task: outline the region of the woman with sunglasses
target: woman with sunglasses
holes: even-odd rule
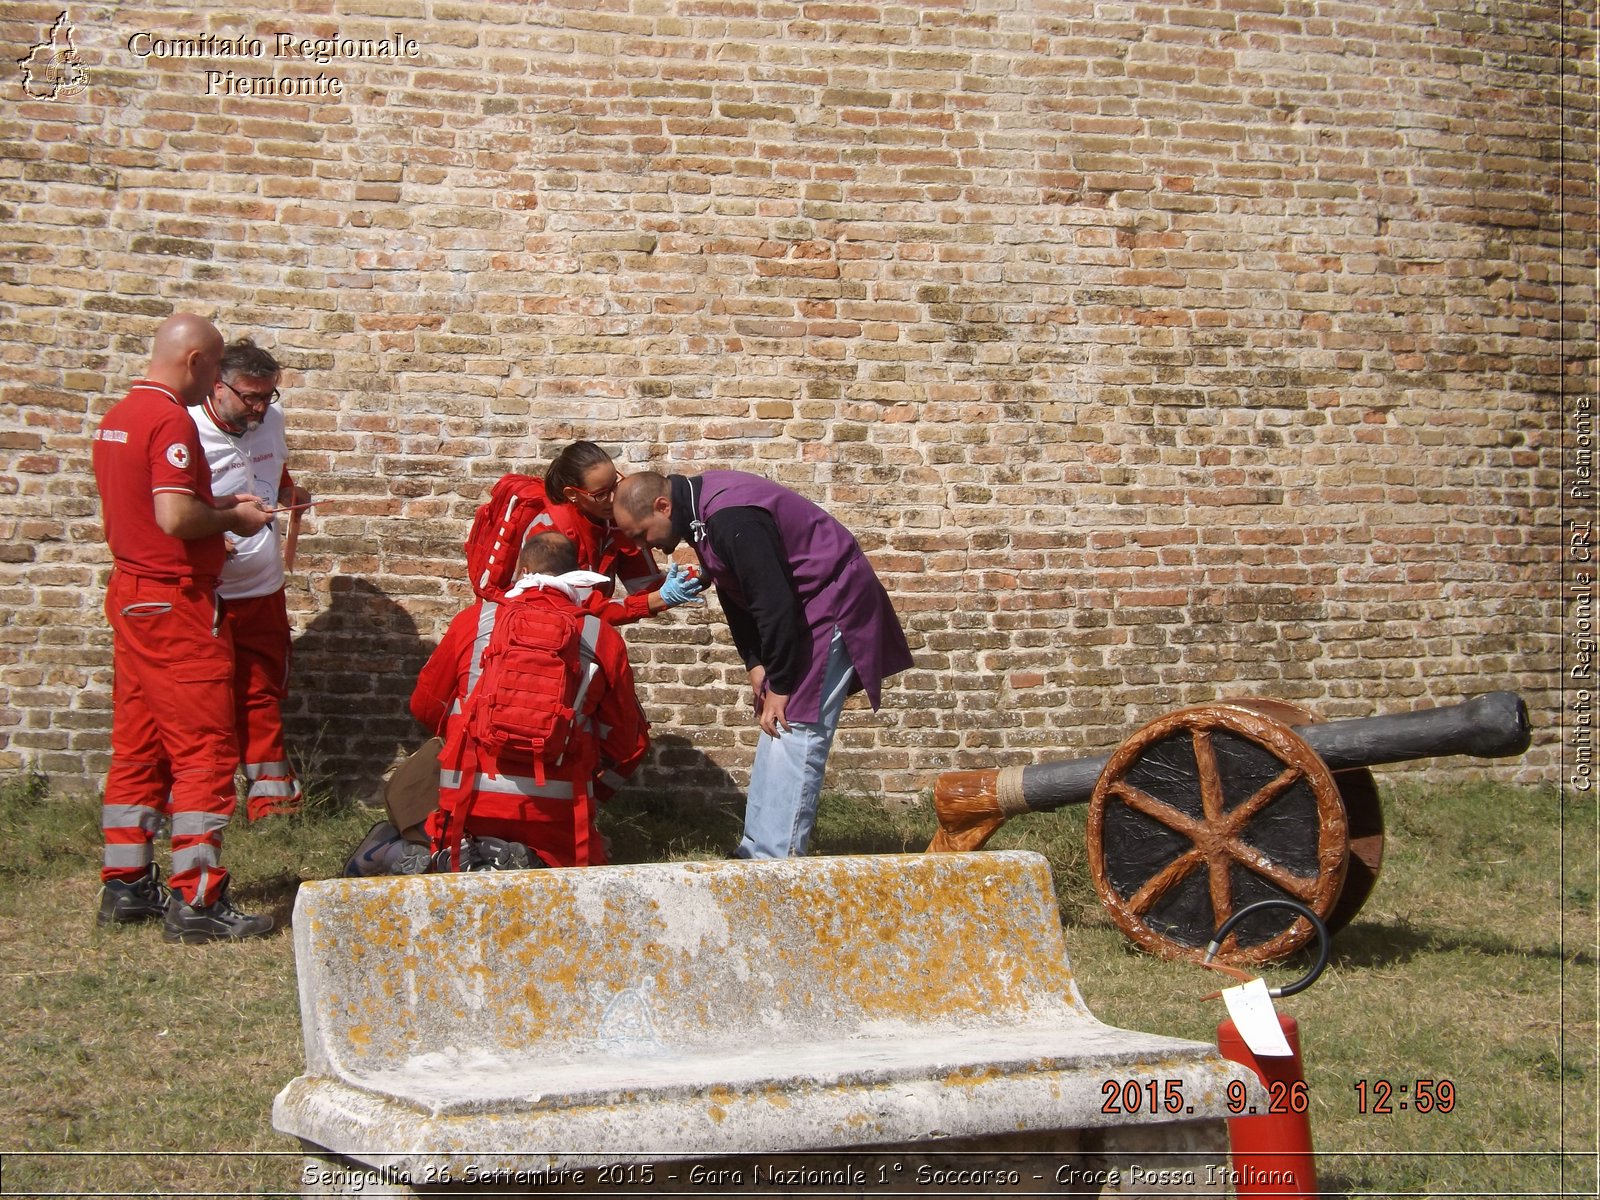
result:
[[[545,508],[531,523],[528,535],[551,528],[571,538],[577,548],[579,567],[619,580],[625,595],[614,599],[601,614],[610,624],[625,624],[696,599],[705,584],[678,564],[671,564],[665,575],[658,570],[652,553],[620,533],[613,521],[612,503],[622,476],[606,451],[594,442],[580,440],[561,450],[543,475]]]

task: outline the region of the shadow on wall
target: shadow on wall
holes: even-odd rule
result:
[[[689,797],[706,806],[734,806],[742,810],[746,788],[683,735],[652,726],[650,751],[631,784],[634,788]]]
[[[408,702],[417,677],[433,648],[420,638],[411,615],[372,584],[357,577],[336,576],[330,580],[330,603],[292,644],[290,696],[284,707],[286,735],[308,784],[328,786],[363,799],[375,799],[387,771],[401,755],[408,753],[424,740],[425,733],[409,714]]]

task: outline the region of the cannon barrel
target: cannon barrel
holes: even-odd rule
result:
[[[1333,772],[1433,757],[1467,755],[1484,759],[1521,755],[1531,742],[1531,728],[1524,700],[1510,692],[1490,692],[1460,704],[1389,715],[1295,726],[1294,731]],[[1109,755],[1095,758],[1058,761],[1027,766],[1020,770],[1020,804],[1001,805],[1008,815],[1021,811],[1043,812],[1089,801],[1099,776],[1110,759]]]

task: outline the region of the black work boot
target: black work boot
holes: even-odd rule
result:
[[[545,867],[545,862],[522,843],[495,838],[468,835],[462,838],[459,860],[461,871],[494,871],[535,869]],[[430,870],[434,873],[450,873],[451,848],[445,847],[433,853]]]
[[[474,871],[528,870],[534,861],[528,849],[522,843],[489,837],[477,837],[472,839],[471,865],[467,869]]]
[[[107,925],[139,922],[163,916],[166,911],[170,894],[159,881],[159,870],[153,864],[147,868],[145,875],[134,881],[108,880],[103,883],[97,920],[99,925]]]
[[[236,908],[228,897],[225,885],[222,892],[212,904],[198,908],[186,903],[180,895],[173,893],[165,913],[163,940],[170,943],[197,944],[220,940],[241,940],[265,935],[274,928],[274,919],[268,915],[249,915]]]

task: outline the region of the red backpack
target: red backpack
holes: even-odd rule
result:
[[[591,659],[587,665],[580,649],[586,633],[592,648],[599,631],[599,617],[533,600],[529,602],[509,601],[496,612],[494,631],[483,654],[479,679],[465,706],[464,725],[468,737],[494,757],[507,752],[532,759],[537,785],[545,783],[545,766],[561,764],[571,742],[575,718],[581,713],[595,669]]]
[[[497,481],[488,500],[478,508],[465,547],[469,583],[480,598],[500,602],[516,580],[516,565],[530,526],[546,506],[544,486],[540,478],[508,473]]]

